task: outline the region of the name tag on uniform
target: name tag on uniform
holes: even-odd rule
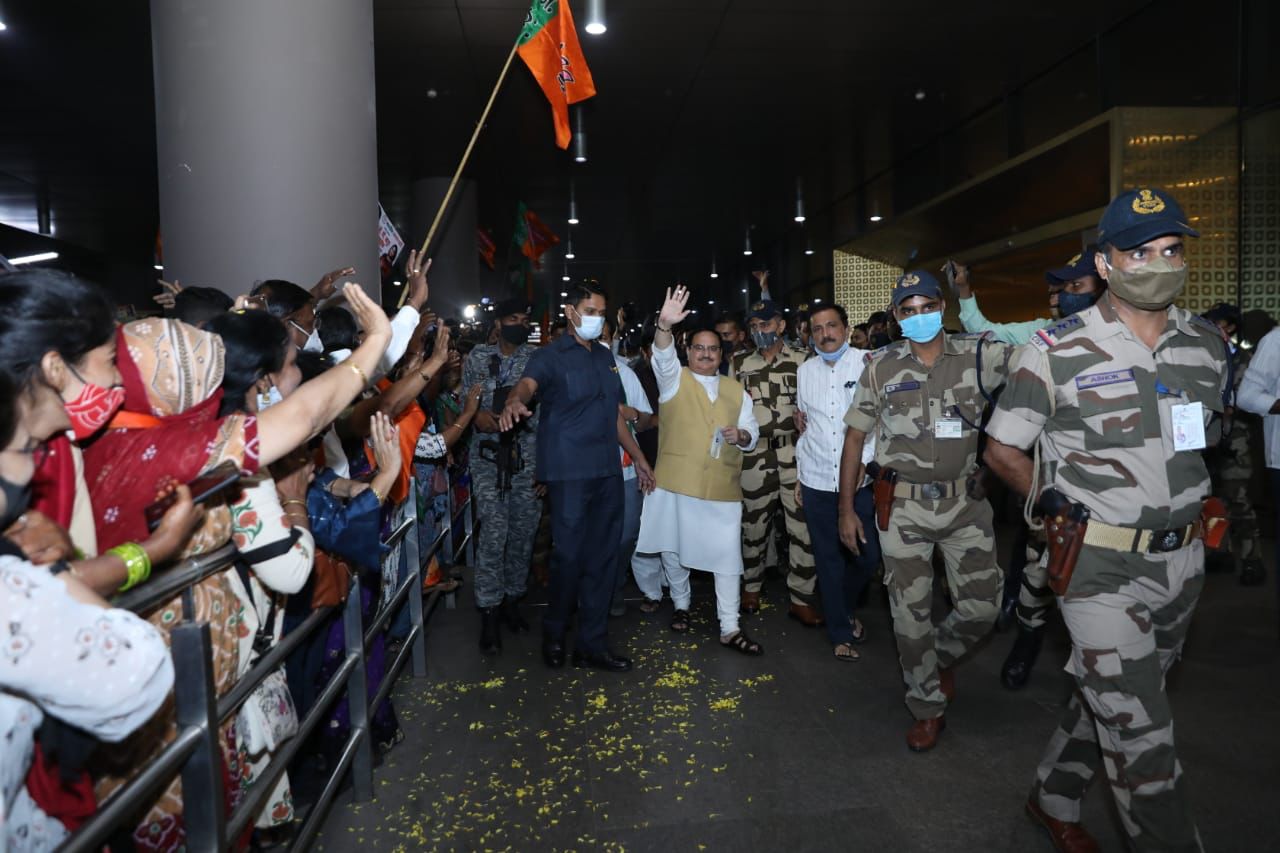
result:
[[[1172,405],[1173,444],[1175,451],[1194,450],[1202,450],[1206,447],[1203,416],[1203,405],[1199,402]]]
[[[902,382],[886,385],[884,388],[884,393],[889,394],[919,389],[921,384],[917,381],[910,380]]]
[[[710,450],[710,454],[711,458],[716,459],[720,458],[721,449],[724,443],[724,439],[718,428],[713,434]]]
[[[935,421],[935,438],[942,439],[957,439],[962,438],[962,421],[958,418],[940,418]]]

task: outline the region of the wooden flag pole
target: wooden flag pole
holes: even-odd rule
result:
[[[458,182],[468,162],[475,144],[486,121],[519,47],[520,43],[518,38],[508,55],[456,170],[419,251],[420,263],[436,232],[450,203]],[[403,307],[409,289],[406,284],[396,307]]]

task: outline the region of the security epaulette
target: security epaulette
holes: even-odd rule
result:
[[[1072,315],[1045,328],[1036,331],[1031,335],[1030,342],[1038,348],[1046,351],[1056,345],[1060,335],[1083,325],[1083,319],[1078,315]]]
[[[1192,314],[1190,318],[1193,323],[1209,331],[1215,336],[1223,340],[1227,345],[1230,350],[1230,340],[1223,329],[1213,322],[1198,314]]]
[[[864,357],[864,363],[869,364],[884,354],[895,345],[891,343],[872,351],[868,352]]]

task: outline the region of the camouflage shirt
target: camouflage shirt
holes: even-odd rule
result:
[[[728,375],[740,381],[753,401],[753,413],[759,425],[761,439],[789,436],[794,439],[796,433],[794,418],[798,385],[797,372],[804,359],[804,355],[784,344],[771,364],[757,351],[732,358]],[[752,453],[766,452],[769,448],[768,441],[761,441]]]
[[[914,356],[909,340],[901,340],[868,354],[853,400],[843,420],[850,428],[876,436],[876,460],[881,466],[894,468],[906,482],[921,483],[961,479],[975,468],[982,416],[987,403],[983,390],[992,395],[1005,381],[1011,346],[985,338],[983,334],[959,335],[945,334],[943,350],[931,369]],[[978,353],[981,344],[982,384],[978,383]]]
[[[1041,487],[1055,486],[1071,500],[1085,504],[1096,519],[1108,524],[1146,529],[1166,529],[1189,524],[1199,516],[1202,499],[1210,493],[1209,477],[1199,449],[1173,450],[1173,406],[1200,403],[1209,447],[1215,444],[1221,421],[1211,416],[1222,411],[1226,377],[1226,348],[1217,327],[1178,307],[1169,307],[1166,327],[1152,352],[1117,316],[1105,296],[1094,306],[1035,334],[1031,343],[1019,349],[1010,367],[1010,379],[989,425],[989,435],[1002,443],[1028,450],[1039,440],[1042,468]]]
[[[519,345],[510,356],[503,357],[497,344],[482,344],[475,346],[463,364],[462,391],[464,396],[476,383],[485,387],[480,402],[480,411],[492,412],[494,395],[496,388],[516,385],[523,376],[528,360],[538,348],[528,344]],[[522,449],[527,458],[532,458],[533,446],[536,442],[538,410],[532,403],[533,416],[519,428],[518,434]],[[472,429],[472,445],[478,445],[481,441],[494,440],[495,433],[483,433]]]

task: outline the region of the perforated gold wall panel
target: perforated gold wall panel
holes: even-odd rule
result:
[[[1239,176],[1236,127],[1233,110],[1213,108],[1124,108],[1118,111],[1119,129],[1122,138],[1120,168],[1121,190],[1147,186],[1164,188],[1174,196],[1201,237],[1186,239],[1186,253],[1189,270],[1187,287],[1178,301],[1182,307],[1200,313],[1218,302],[1236,302],[1236,284],[1240,271],[1237,245]]]
[[[850,325],[865,322],[870,313],[887,309],[892,284],[903,274],[901,268],[838,250],[833,253],[834,286],[835,301],[846,309]]]
[[[1242,308],[1245,312],[1261,309],[1276,319],[1280,319],[1280,143],[1280,109],[1246,120],[1244,133],[1243,208]]]

